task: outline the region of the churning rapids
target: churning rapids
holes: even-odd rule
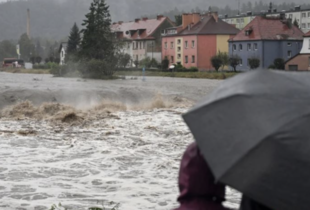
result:
[[[178,170],[181,157],[187,145],[193,141],[193,137],[181,118],[181,114],[187,111],[193,103],[209,93],[221,81],[168,78],[147,78],[145,82],[129,77],[125,80],[107,81],[59,78],[54,78],[49,75],[31,75],[0,73],[0,157],[1,161],[0,170],[0,209],[37,210],[49,209],[51,205],[61,203],[69,209],[83,209],[112,201],[120,204],[119,209],[130,210],[146,209],[167,210],[177,206],[176,199],[178,193],[177,182]],[[234,208],[238,206],[239,194],[232,190],[228,189],[227,194],[227,205]]]

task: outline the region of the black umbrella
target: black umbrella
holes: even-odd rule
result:
[[[248,196],[276,210],[310,210],[310,74],[261,70],[251,72],[241,74],[224,82],[205,100],[183,116],[194,136],[206,160],[210,166],[216,178],[220,181],[244,193]]]

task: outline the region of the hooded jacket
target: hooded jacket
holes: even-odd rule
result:
[[[225,186],[221,184],[216,183],[213,175],[207,164],[201,154],[195,142],[189,146],[185,152],[181,161],[179,176],[179,185],[180,195],[177,201],[180,203],[180,207],[175,210],[228,210],[227,208],[223,207],[222,202],[225,201]]]

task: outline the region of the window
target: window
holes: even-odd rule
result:
[[[164,47],[165,45],[165,49],[167,49],[167,43],[166,41]]]
[[[306,24],[304,23],[302,23],[302,27],[300,28],[306,28]]]
[[[178,54],[178,59],[181,59],[181,54]]]
[[[171,49],[175,48],[174,47],[174,42],[171,42]]]
[[[181,44],[181,40],[179,38],[177,41],[177,44]]]
[[[242,51],[243,47],[242,44],[239,44],[239,51]]]
[[[293,17],[293,15],[291,14],[289,14],[289,19],[292,19]]]
[[[309,47],[308,47],[310,50],[310,39],[308,39]]]
[[[250,51],[251,49],[251,44],[249,42],[247,45],[247,50]]]
[[[192,56],[192,63],[195,63],[195,56]]]
[[[305,18],[306,17],[306,13],[302,13],[302,18]]]
[[[290,41],[288,44],[287,42],[287,46],[291,46],[291,45]]]
[[[195,46],[195,42],[196,41],[192,40],[192,48],[196,47]]]
[[[143,49],[145,49],[145,42],[143,40],[142,45],[143,43]]]
[[[239,61],[239,65],[242,66],[243,62],[243,60],[241,58]]]
[[[185,56],[185,63],[188,63],[188,56]]]
[[[174,63],[174,56],[171,56],[171,63]]]
[[[308,17],[310,17],[310,12],[308,12]]]
[[[140,42],[140,49],[142,49],[142,42]]]
[[[310,68],[310,56],[308,61],[309,63],[308,64]]]
[[[308,25],[308,29],[310,29],[310,23],[306,24]]]
[[[290,52],[289,50],[287,53],[288,58],[291,58],[292,54],[291,50]]]
[[[177,49],[179,53],[181,51],[181,47],[179,47]]]
[[[128,44],[127,48],[130,49],[131,43],[129,41]]]
[[[249,59],[247,59],[247,66],[249,66]]]
[[[254,50],[258,50],[258,44],[256,43],[254,43]]]
[[[136,42],[136,46],[135,49],[138,49],[139,44],[140,43]]]
[[[236,51],[236,46],[237,45],[233,44],[233,51]]]
[[[188,41],[185,41],[185,49],[189,48],[188,47]]]

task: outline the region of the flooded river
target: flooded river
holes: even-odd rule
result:
[[[107,81],[59,78],[54,78],[49,75],[29,75],[0,73],[0,157],[2,163],[0,167],[0,209],[28,209],[43,210],[48,209],[53,204],[61,203],[69,209],[88,209],[85,207],[107,205],[109,208],[119,203],[119,209],[130,210],[146,209],[167,210],[177,206],[176,199],[178,194],[177,181],[178,170],[181,157],[187,145],[193,141],[193,137],[181,118],[181,114],[185,112],[198,100],[205,96],[221,82],[216,80],[202,80],[167,78],[149,78],[144,82],[139,78],[129,78],[125,80]],[[238,206],[239,194],[228,188],[227,193],[227,205],[234,208]],[[110,205],[111,200],[116,204]]]

